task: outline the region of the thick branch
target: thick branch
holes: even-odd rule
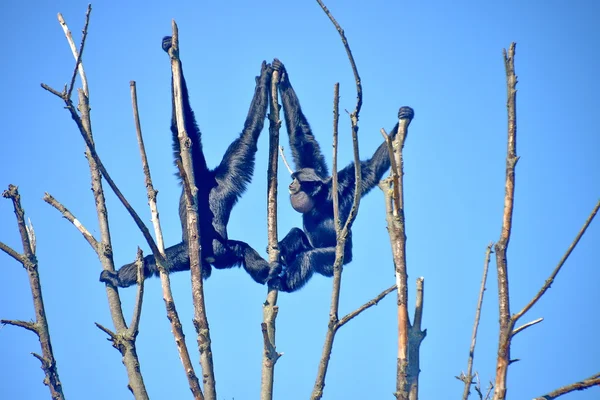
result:
[[[279,116],[278,91],[279,71],[274,71],[272,75],[271,86],[269,121],[269,160],[267,174],[267,213],[268,235],[269,263],[277,263],[280,256],[278,245],[277,222],[277,182],[279,135],[281,123]],[[261,324],[264,346],[262,363],[261,386],[261,400],[271,400],[273,396],[274,372],[275,365],[280,356],[276,349],[276,319],[278,312],[277,300],[278,292],[269,281],[267,298],[263,305],[263,323]]]
[[[181,166],[180,171],[184,186],[186,209],[191,278],[194,309],[194,324],[197,334],[197,341],[200,354],[200,363],[202,368],[204,395],[207,400],[216,400],[216,388],[209,325],[206,313],[202,276],[202,261],[200,236],[197,207],[197,190],[193,173],[193,164],[191,150],[191,140],[185,129],[185,116],[183,110],[181,62],[179,58],[178,27],[173,19],[172,24],[172,46],[169,50],[173,80],[173,91],[175,111],[180,149]]]
[[[507,84],[508,146],[506,160],[506,170],[505,187],[504,208],[501,235],[495,246],[498,281],[498,286],[500,330],[495,382],[494,400],[504,400],[506,396],[506,389],[507,372],[510,361],[511,334],[514,324],[510,316],[509,288],[507,258],[507,251],[511,233],[514,204],[515,178],[515,168],[518,158],[516,151],[517,128],[516,123],[516,90],[517,78],[514,67],[515,43],[512,42],[507,53],[506,48],[503,52]]]

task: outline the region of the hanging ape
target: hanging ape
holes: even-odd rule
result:
[[[256,282],[263,284],[281,271],[278,263],[270,265],[252,248],[245,242],[228,239],[227,226],[231,211],[251,180],[254,169],[258,138],[263,127],[266,114],[272,71],[271,65],[263,61],[260,74],[256,79],[256,88],[242,132],[230,145],[226,151],[220,164],[215,169],[209,169],[206,164],[201,141],[201,133],[197,125],[193,111],[190,106],[187,87],[182,70],[181,81],[185,128],[192,142],[191,151],[192,155],[195,184],[198,189],[198,212],[202,251],[202,264],[203,278],[208,278],[211,273],[211,263],[217,270],[242,265]],[[184,194],[182,190],[179,206],[179,212],[183,233],[182,242],[164,250],[171,265],[169,273],[191,269],[188,253],[187,222]],[[127,287],[136,283],[137,271],[135,264],[131,263],[123,266],[113,274],[103,270],[100,280],[121,287]],[[174,95],[172,86],[172,105],[173,109],[171,127],[175,160],[180,160],[180,147],[175,112]],[[158,270],[153,254],[144,258],[144,277],[158,276]],[[162,48],[167,54],[172,44],[171,37],[167,36],[162,40]]]
[[[296,94],[290,83],[285,66],[276,58],[272,64],[273,69],[280,72],[280,82],[279,87],[290,145],[296,170],[292,175],[293,180],[289,187],[291,205],[296,211],[302,213],[304,229],[294,228],[279,243],[280,255],[285,267],[282,275],[274,282],[281,291],[292,292],[302,288],[315,272],[331,278],[335,256],[336,237],[333,214],[332,183],[324,157],[307,121],[302,111]],[[361,197],[376,186],[390,166],[387,144],[382,143],[369,160],[361,161]],[[338,185],[339,213],[342,223],[346,220],[352,207],[355,188],[354,162],[338,172]],[[352,236],[350,231],[345,245],[344,254],[344,265],[352,261]],[[410,107],[401,107],[397,118],[412,120],[414,113]],[[397,133],[398,124],[389,132],[393,139]]]

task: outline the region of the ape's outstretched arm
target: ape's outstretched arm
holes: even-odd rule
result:
[[[208,170],[201,143],[201,133],[196,122],[194,113],[190,105],[188,91],[183,71],[182,62],[181,64],[181,94],[183,105],[183,113],[185,116],[185,129],[192,142],[191,150],[193,159],[194,169],[194,173],[196,177],[203,177]],[[173,78],[171,79],[172,109],[171,130],[173,137],[173,145],[174,159],[179,161],[180,157],[180,146],[178,136],[178,130],[176,118],[176,112],[173,82]],[[162,47],[165,52],[168,52],[172,45],[172,36],[165,36],[162,41]]]
[[[365,195],[377,185],[385,173],[390,167],[389,151],[386,143],[384,141],[377,149],[371,158],[365,161],[361,161],[361,196]],[[351,198],[354,191],[355,179],[354,163],[352,163],[340,171],[338,174],[339,189],[340,197],[344,198]],[[407,119],[412,120],[414,113],[412,108],[404,106],[399,109],[398,116],[399,119]],[[398,122],[389,134],[393,141],[398,132]]]
[[[278,59],[274,59],[273,64],[273,69],[280,72],[280,80],[279,87],[290,144],[290,146],[295,164],[297,170],[304,168],[313,168],[319,176],[324,179],[329,176],[328,168],[318,143],[315,139],[313,135],[309,124],[302,112],[298,98],[289,80],[289,76],[283,64]]]
[[[263,128],[266,115],[272,72],[271,65],[263,61],[260,75],[256,79],[256,86],[253,98],[240,137],[233,141],[226,151],[220,164],[214,171],[218,186],[217,190],[218,196],[223,201],[231,208],[245,190],[252,177],[255,163],[255,154],[257,150],[257,141]]]

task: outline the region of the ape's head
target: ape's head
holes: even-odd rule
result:
[[[317,175],[314,169],[306,168],[298,170],[291,175],[293,180],[289,187],[290,199],[292,207],[298,212],[303,213],[307,213],[313,210],[318,199],[322,193],[325,183],[321,177]]]

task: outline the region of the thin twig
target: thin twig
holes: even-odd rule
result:
[[[286,167],[290,174],[293,174],[294,171],[291,168],[285,156],[284,151],[284,146],[279,146],[279,152],[282,159]]]
[[[535,320],[534,320],[519,327],[513,330],[512,334],[511,332],[512,337],[513,337],[520,332],[529,327],[537,324],[543,321],[543,318],[539,318]]]
[[[474,359],[474,354],[476,345],[477,333],[480,320],[482,306],[486,283],[493,243],[489,243],[485,253],[485,259],[481,283],[478,300],[477,302],[475,318],[473,326],[471,342],[469,353],[467,371],[463,381],[465,386],[462,399],[467,400],[469,396],[473,378],[472,372]]]
[[[340,328],[341,327],[367,309],[378,304],[381,300],[396,289],[395,284],[389,288],[385,290],[378,295],[355,310],[349,313],[345,316],[341,318],[337,324],[337,327]]]
[[[98,254],[101,250],[97,241],[93,236],[77,218],[63,205],[58,201],[51,195],[49,193],[45,193],[43,200],[50,205],[59,211],[63,216],[66,219],[74,225],[88,242],[94,251]]]
[[[65,97],[70,99],[74,84],[76,72],[79,71],[83,89],[87,97],[89,97],[89,93],[86,75],[81,61],[81,57],[87,36],[91,10],[91,4],[89,4],[86,13],[86,19],[83,31],[82,32],[82,38],[79,50],[76,47],[70,31],[61,13],[58,13],[57,17],[69,44],[73,55],[76,61],[75,67],[67,93]]]
[[[148,202],[151,212],[157,247],[162,257],[154,257],[158,268],[167,315],[179,354],[191,392],[196,400],[203,400],[204,398],[199,381],[194,369],[185,340],[185,336],[173,297],[170,283],[170,279],[163,262],[169,262],[164,255],[164,244],[157,203],[156,199],[157,193],[153,185],[142,134],[137,101],[137,96],[136,83],[132,80],[130,84],[134,121],[136,128],[136,137],[137,137],[145,180],[145,185],[147,190]]]
[[[135,337],[139,331],[139,325],[141,316],[143,300],[144,288],[144,259],[142,250],[138,247],[137,251],[137,255],[135,263],[137,268],[137,285],[138,289],[136,294],[136,298],[131,322],[129,326],[129,333]]]
[[[555,268],[538,293],[534,297],[522,310],[515,314],[512,318],[514,322],[518,321],[525,313],[531,309],[550,287],[563,266],[577,245],[589,226],[600,209],[600,199],[595,206],[577,235]]]

